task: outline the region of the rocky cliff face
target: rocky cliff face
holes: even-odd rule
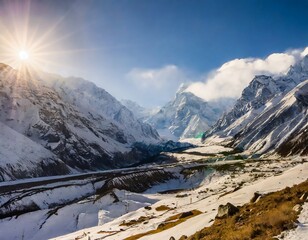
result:
[[[285,156],[296,154],[307,155],[307,124],[308,70],[308,55],[292,66],[285,76],[274,77],[266,76],[256,76],[242,93],[242,95],[237,101],[233,109],[222,117],[209,132],[208,135],[232,136],[234,139],[232,146],[250,150],[261,154],[273,150]]]
[[[33,153],[31,157],[25,158],[21,152],[14,163],[9,160],[11,156],[1,156],[0,163],[3,176],[7,179],[36,176],[50,175],[101,169],[107,169],[115,167],[126,166],[135,161],[131,159],[125,159],[125,153],[131,151],[131,146],[136,142],[143,142],[147,144],[157,143],[160,139],[156,131],[149,125],[138,121],[130,111],[104,90],[83,79],[65,78],[48,74],[33,74],[17,71],[6,65],[0,64],[0,120],[2,128],[6,128],[7,132],[13,132],[16,136],[16,141],[12,140],[10,144],[5,146],[6,150],[12,148],[18,139],[23,139],[24,149],[39,149],[40,155]],[[121,152],[123,158],[115,162],[114,155]],[[19,165],[25,164],[26,161],[31,168],[20,169]],[[60,165],[52,171],[48,170],[49,166]],[[1,142],[5,142],[7,137],[1,134]],[[44,169],[38,165],[44,163]],[[13,171],[22,172],[17,174]]]
[[[279,153],[286,156],[289,155],[299,154],[306,155],[307,153],[307,137],[306,131],[307,127],[308,111],[304,101],[302,101],[302,97],[298,98],[298,92],[300,92],[308,87],[308,81],[305,81],[287,94],[278,102],[273,102],[277,99],[275,98],[271,101],[272,105],[265,109],[234,136],[234,141],[233,145],[240,148],[249,149],[260,154],[277,149]],[[308,96],[307,91],[303,98]]]

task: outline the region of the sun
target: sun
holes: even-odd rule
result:
[[[29,55],[27,51],[22,50],[22,51],[19,52],[19,59],[23,61],[25,61],[29,59]]]
[[[71,42],[77,33],[79,34],[79,29],[73,29],[73,31],[65,31],[65,35],[62,30],[66,29],[66,24],[67,14],[71,12],[69,11],[59,18],[55,18],[54,21],[42,18],[42,24],[37,24],[38,15],[32,15],[32,8],[35,4],[31,0],[23,1],[6,1],[2,4],[0,0],[0,57],[0,61],[9,65],[15,70],[20,72],[25,71],[32,74],[36,78],[37,73],[43,71],[52,72],[65,67],[65,63],[60,59],[71,59],[74,55],[84,51],[93,51],[94,48],[87,49],[85,48],[75,49],[71,48]],[[3,15],[4,10],[8,14]],[[67,67],[71,67],[70,63]]]

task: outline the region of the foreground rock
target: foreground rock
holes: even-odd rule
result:
[[[227,205],[220,205],[218,208],[218,213],[216,217],[217,218],[222,218],[232,216],[238,212],[240,210],[237,207],[230,203],[225,204]]]

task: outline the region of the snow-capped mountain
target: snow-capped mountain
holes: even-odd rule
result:
[[[17,178],[61,174],[79,171],[84,171],[100,169],[105,169],[133,164],[141,160],[135,155],[130,159],[128,153],[132,151],[131,146],[136,142],[147,144],[157,143],[160,139],[156,131],[149,125],[137,120],[131,112],[106,91],[83,79],[65,78],[49,74],[31,74],[15,70],[4,64],[0,64],[0,120],[2,132],[1,141],[0,175],[6,180]],[[13,149],[17,149],[10,156],[9,152]]]
[[[131,100],[124,99],[120,101],[120,102],[131,111],[132,111],[135,116],[138,120],[146,121],[146,119],[147,119],[158,112],[159,110],[159,108],[158,107],[154,108],[146,108],[141,106],[137,103]]]
[[[231,107],[234,103],[232,99],[217,101],[208,102],[194,95],[193,93],[185,91],[187,87],[186,85],[182,85],[177,92],[175,98],[160,109],[158,113],[149,118],[147,121],[158,130],[161,136],[165,136],[167,138],[190,138],[195,137],[205,130],[210,128],[225,111]]]
[[[47,77],[48,81],[45,80],[46,84],[49,84],[52,88],[56,90],[65,101],[70,103],[78,108],[78,110],[94,121],[98,122],[99,125],[106,125],[108,121],[109,123],[108,129],[117,128],[116,140],[122,143],[128,143],[130,144],[139,141],[149,143],[153,143],[153,139],[159,140],[157,132],[149,125],[139,121],[129,109],[124,106],[110,94],[103,89],[98,87],[93,83],[80,78],[71,78]],[[114,137],[113,132],[109,137]],[[104,134],[109,135],[108,130]],[[99,119],[102,117],[106,119]]]
[[[222,117],[209,132],[208,135],[216,134],[222,136],[232,136],[234,139],[232,143],[233,147],[237,147],[250,150],[261,154],[274,149],[279,153],[285,156],[291,154],[308,154],[308,147],[307,143],[308,119],[307,99],[308,95],[308,55],[291,67],[287,74],[283,76],[274,77],[268,76],[256,76],[250,83],[248,87],[243,90],[242,95],[237,101],[233,109]]]

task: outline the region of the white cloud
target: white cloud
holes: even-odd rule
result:
[[[186,79],[184,72],[181,70],[175,65],[168,65],[161,68],[153,69],[149,69],[135,68],[130,71],[127,75],[127,77],[137,85],[142,88],[147,89],[151,89],[156,88],[154,89],[160,90],[164,88],[174,84],[178,86],[181,82],[185,81]]]
[[[238,98],[241,94],[243,90],[256,75],[264,74],[269,75],[285,74],[291,65],[308,54],[308,47],[304,49],[293,49],[289,50],[284,53],[274,53],[263,59],[259,58],[255,58],[235,59],[225,63],[219,68],[203,76],[206,77],[190,78],[191,74],[175,65],[167,65],[160,68],[149,69],[143,68],[134,68],[125,76],[132,84],[132,88],[139,90],[137,95],[135,94],[130,98],[142,104],[146,98],[148,102],[155,103],[164,104],[172,99],[180,84],[184,82],[187,83],[192,82],[186,90],[191,92],[200,97],[208,101],[225,97],[230,98]]]
[[[190,85],[187,90],[202,98],[206,100],[213,100],[224,97],[228,97],[235,98],[239,97],[242,91],[249,83],[255,75],[262,74],[282,74],[286,73],[289,68],[295,61],[295,56],[289,53],[275,53],[270,55],[264,59],[255,59],[251,58],[247,59],[236,59],[228,62],[224,64],[218,69],[214,71],[207,76],[203,82],[196,82]]]

